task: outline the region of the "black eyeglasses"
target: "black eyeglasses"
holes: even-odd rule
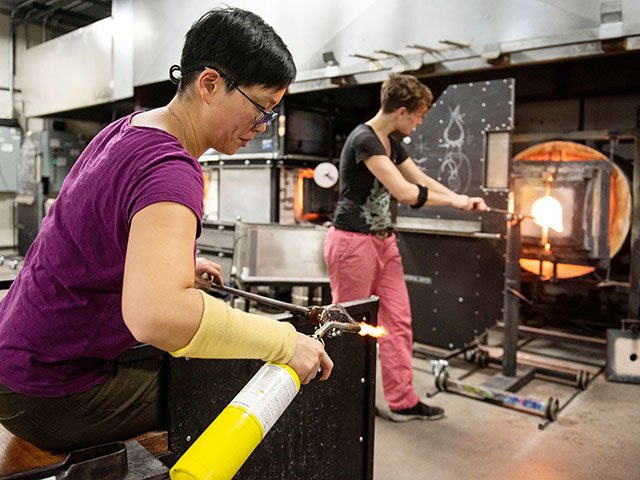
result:
[[[263,107],[251,98],[237,86],[235,84],[229,77],[218,69],[214,67],[206,65],[181,74],[184,75],[199,70],[208,68],[217,72],[226,82],[230,89],[236,89],[261,113],[254,122],[251,128],[252,130],[257,129],[264,125],[267,126],[271,124],[275,120],[278,115],[278,113],[272,110],[268,111]]]
[[[260,115],[255,121],[251,129],[257,129],[264,125],[268,126],[275,120],[278,115],[278,113],[272,110],[267,111],[259,104],[252,99],[244,92],[238,87],[235,88],[250,102],[260,111]]]

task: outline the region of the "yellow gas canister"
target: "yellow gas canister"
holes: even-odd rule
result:
[[[300,380],[295,371],[287,365],[266,363],[259,370],[176,463],[170,471],[171,480],[230,480],[237,472],[290,404],[300,390]]]

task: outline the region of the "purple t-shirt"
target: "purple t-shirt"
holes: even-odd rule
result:
[[[43,222],[39,234],[26,255],[23,267],[0,306],[0,383],[19,393],[35,396],[57,397],[85,391],[103,382],[117,357],[124,351],[138,343],[124,324],[121,306],[124,265],[131,220],[138,211],[154,203],[170,201],[182,204],[192,209],[198,219],[199,236],[203,205],[203,177],[198,161],[185,151],[175,137],[160,129],[130,125],[132,114],[107,126],[88,145],[66,178],[59,195]]]

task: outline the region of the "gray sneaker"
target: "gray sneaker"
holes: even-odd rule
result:
[[[389,416],[390,419],[395,422],[404,422],[412,420],[436,420],[444,417],[444,410],[439,407],[429,406],[419,401],[414,407],[408,409],[398,410],[391,410]]]

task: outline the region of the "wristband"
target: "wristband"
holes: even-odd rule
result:
[[[419,192],[418,196],[417,201],[415,204],[411,205],[411,208],[416,209],[420,208],[426,204],[428,196],[428,190],[426,186],[421,185],[417,184],[418,189],[419,187]]]

